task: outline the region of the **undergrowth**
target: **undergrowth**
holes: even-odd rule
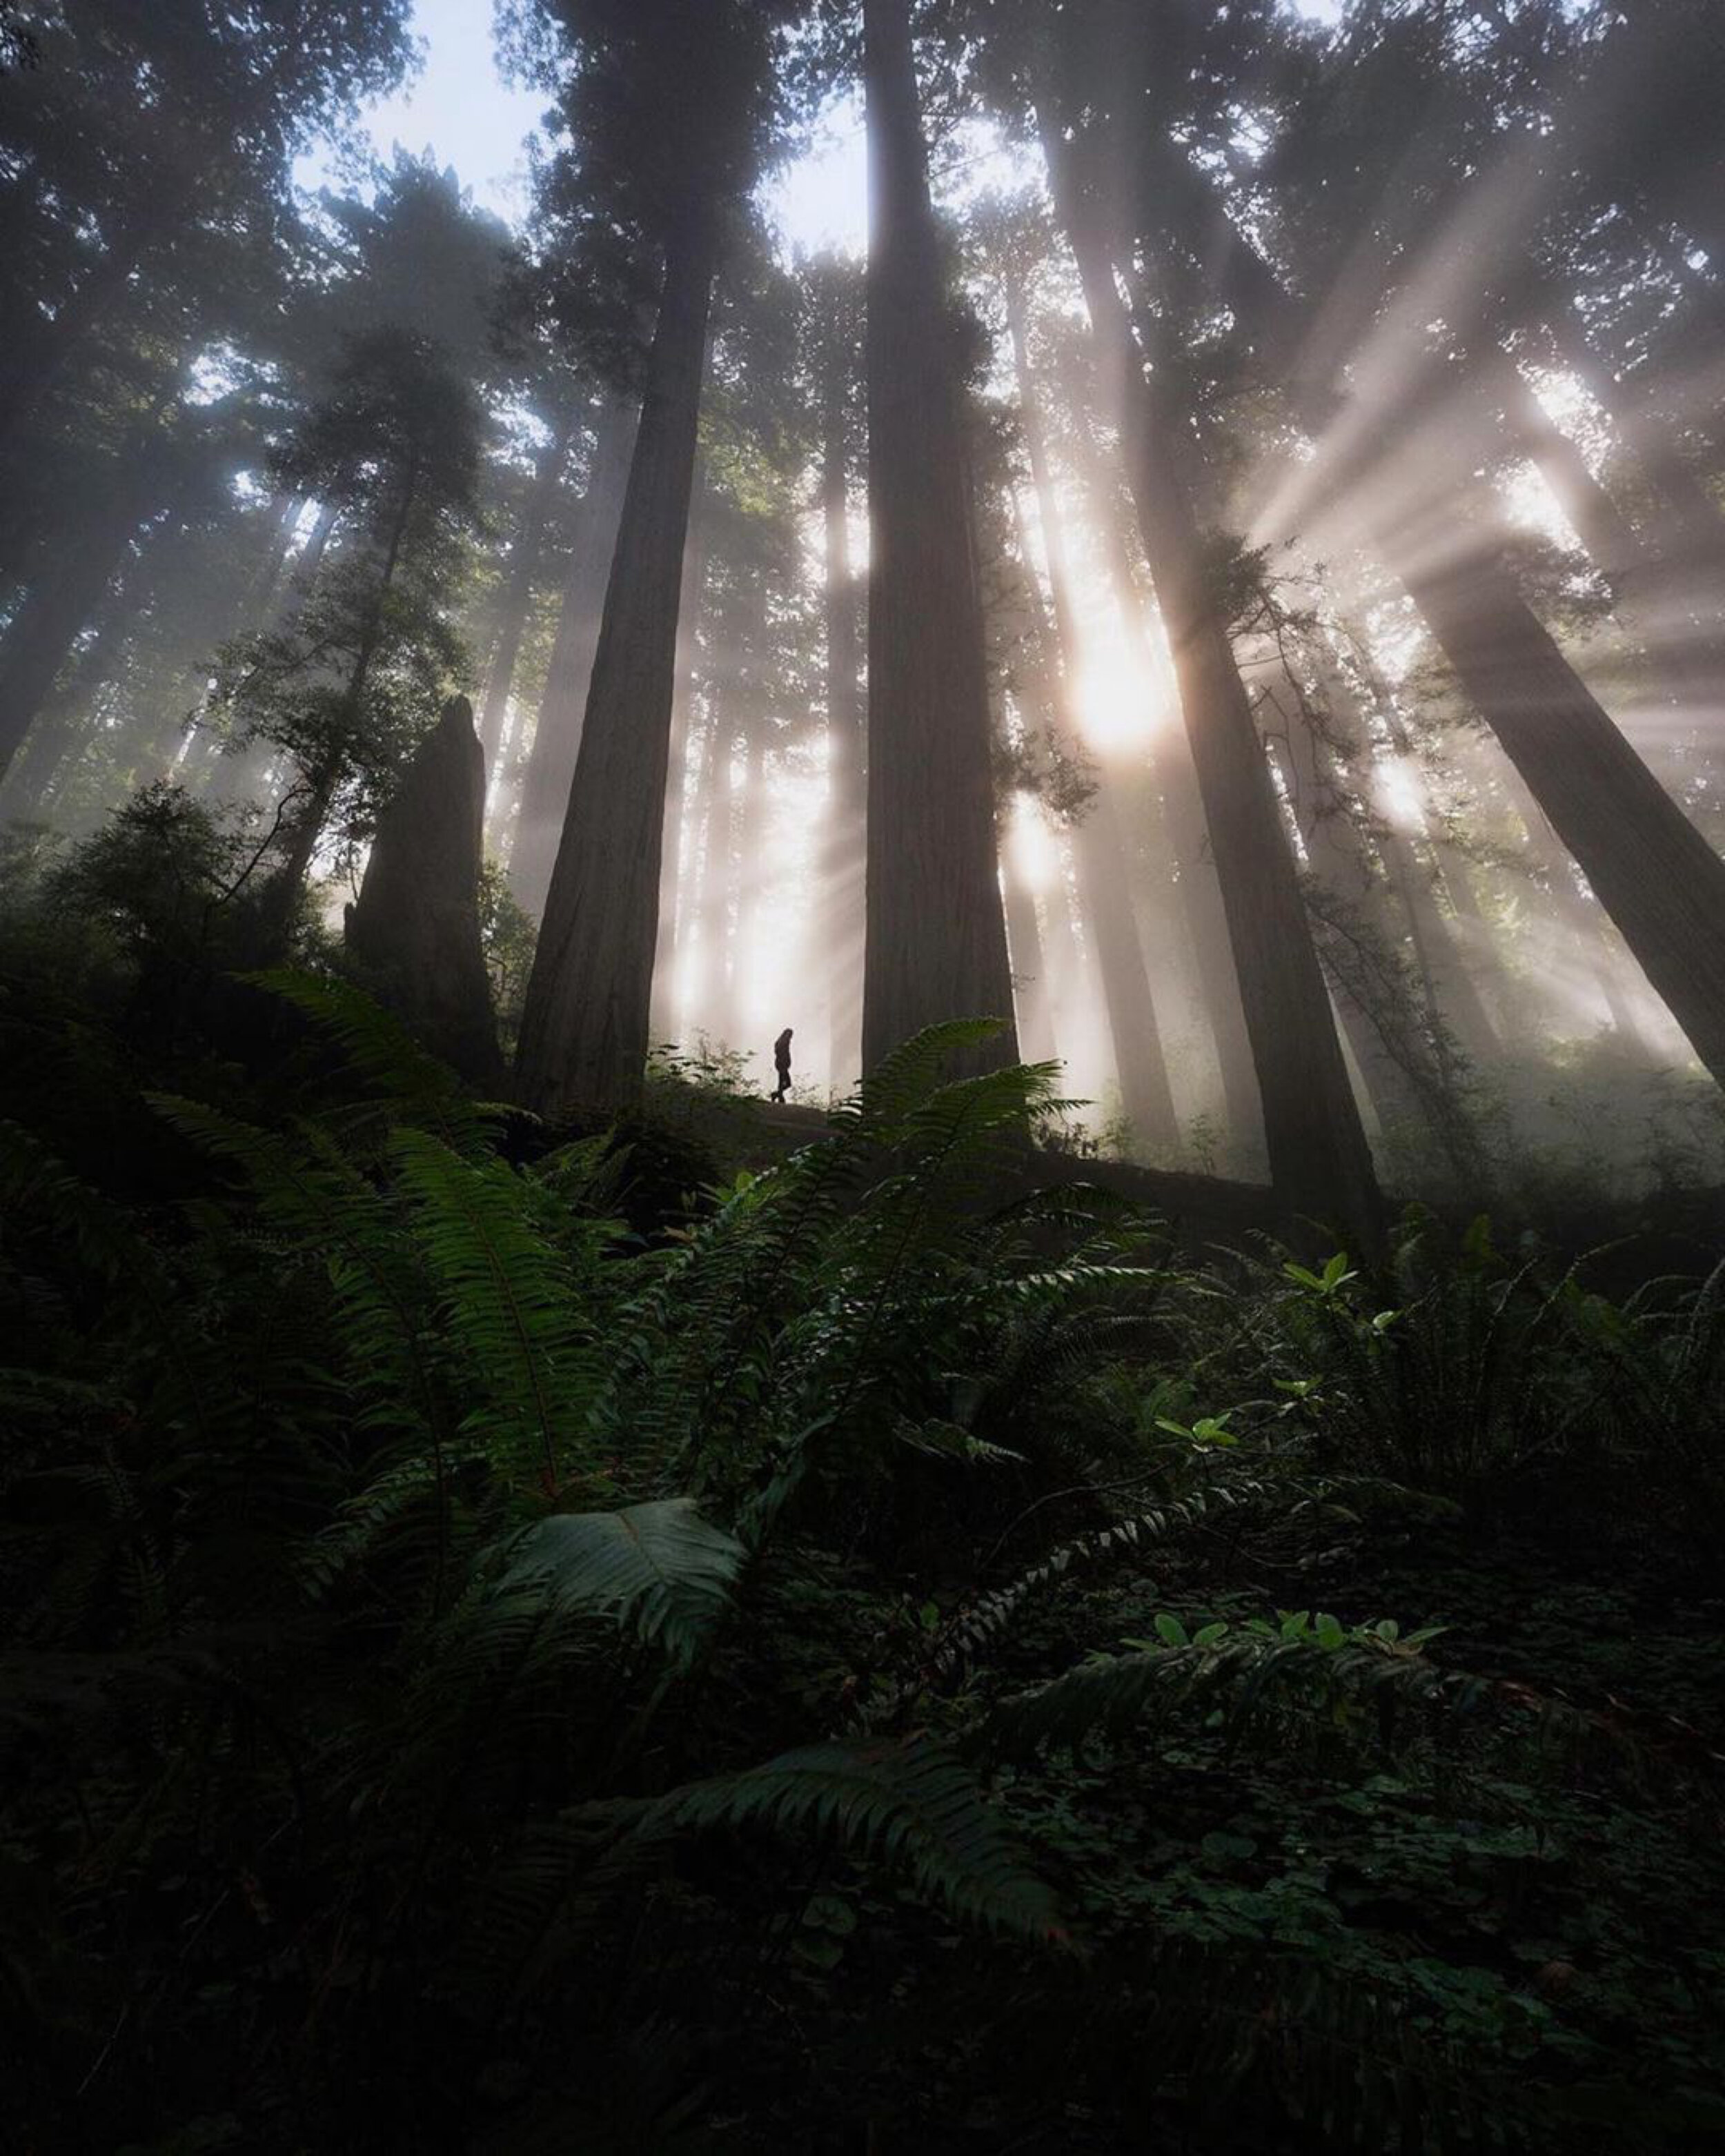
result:
[[[1723,2130],[1717,1646],[1725,1273],[1602,1294],[1589,1273],[1409,1214],[1384,1264],[1183,1250],[1170,1225],[1086,1188],[1020,1199],[1024,1133],[1062,1112],[1047,1068],[942,1082],[944,1061],[987,1029],[961,1023],[908,1043],[802,1152],[757,1175],[711,1159],[675,1121],[559,1132],[474,1101],[350,988],[300,974],[234,990],[280,1049],[249,1071],[208,1050],[140,1059],[74,1000],[8,1007],[0,1302],[6,1327],[0,1965],[4,2101],[16,2145],[33,2150],[813,2149],[1690,2149]]]

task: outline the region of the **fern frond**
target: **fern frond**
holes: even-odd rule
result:
[[[412,1122],[434,1132],[451,1149],[469,1156],[488,1150],[490,1117],[466,1096],[454,1072],[421,1047],[393,1016],[347,980],[287,968],[274,968],[248,976],[254,984],[276,995],[334,1038],[357,1072],[389,1108],[391,1122]]]
[[[154,1269],[157,1260],[124,1212],[100,1196],[35,1137],[15,1122],[0,1120],[0,1197],[10,1207],[34,1214],[69,1240],[85,1269],[109,1281],[134,1276],[141,1264]]]
[[[484,1433],[525,1466],[529,1454],[539,1461],[547,1490],[555,1491],[584,1445],[586,1418],[594,1384],[590,1335],[583,1334],[572,1282],[562,1255],[535,1230],[519,1179],[502,1161],[467,1160],[426,1132],[403,1129],[394,1135],[390,1149],[411,1204],[413,1236],[441,1292],[445,1324],[464,1357],[468,1378],[481,1399],[463,1422],[465,1430]]]
[[[1252,1480],[1215,1484],[1118,1521],[1106,1527],[1065,1543],[1009,1583],[960,1610],[952,1621],[932,1661],[937,1671],[944,1675],[962,1660],[969,1660],[1003,1633],[1022,1604],[1034,1592],[1076,1568],[1138,1553],[1153,1542],[1208,1523],[1212,1514],[1240,1510],[1273,1494],[1268,1486]]]
[[[641,1504],[617,1512],[557,1515],[533,1524],[516,1542],[503,1584],[507,1589],[538,1588],[564,1610],[583,1609],[607,1616],[664,1648],[677,1665],[688,1666],[727,1607],[747,1558],[743,1544],[701,1516],[686,1498]]]
[[[1333,1707],[1339,1701],[1373,1699],[1388,1707],[1393,1698],[1466,1714],[1483,1704],[1489,1688],[1478,1680],[1437,1670],[1415,1651],[1394,1645],[1326,1646],[1313,1640],[1273,1634],[1232,1633],[1217,1640],[1147,1647],[1127,1655],[1097,1657],[1045,1686],[998,1704],[987,1719],[983,1742],[992,1750],[1019,1757],[1052,1747],[1075,1748],[1096,1731],[1115,1739],[1147,1718],[1199,1705],[1221,1710],[1228,1729],[1238,1732],[1273,1699],[1312,1712]]]
[[[854,1855],[906,1861],[922,1889],[970,1922],[1042,1941],[1065,1939],[1065,1928],[1052,1891],[1027,1867],[1004,1820],[987,1801],[968,1766],[944,1743],[920,1735],[902,1742],[853,1746],[829,1743],[791,1751],[754,1768],[672,1791],[646,1807],[639,1828],[649,1834],[761,1825],[779,1831],[809,1830],[834,1841]]]

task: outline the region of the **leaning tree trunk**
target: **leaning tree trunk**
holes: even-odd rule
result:
[[[1245,1016],[1259,1080],[1272,1183],[1286,1209],[1374,1237],[1382,1204],[1264,748],[1223,620],[1208,585],[1206,547],[1178,459],[1179,417],[1145,377],[1102,237],[1076,179],[1067,145],[1050,127],[1046,134],[1057,203],[1078,261],[1104,381],[1113,389],[1144,546],[1168,638],[1224,902]]]
[[[866,937],[862,1039],[864,1067],[870,1069],[906,1038],[939,1021],[988,1016],[1001,1021],[1001,1033],[964,1060],[972,1070],[1016,1060],[1011,975],[999,880],[984,630],[971,521],[957,352],[947,313],[939,236],[932,210],[906,0],[865,0],[864,22],[870,184],[867,336],[870,531]]]
[[[536,726],[522,777],[520,808],[509,863],[511,886],[518,901],[537,921],[543,913],[580,747],[582,728],[633,457],[637,421],[632,408],[615,400],[605,405],[598,419],[586,492],[581,507]]]
[[[381,1000],[398,1012],[410,1031],[470,1081],[490,1088],[502,1077],[478,910],[486,773],[483,749],[475,732],[471,706],[464,696],[446,702],[439,724],[415,752],[393,796],[381,814],[357,898],[346,911],[346,941]]]
[[[1504,567],[1488,526],[1473,547],[1436,559],[1393,521],[1373,516],[1368,501],[1357,512],[1369,541],[1408,591],[1469,699],[1481,713],[1702,1062],[1725,1085],[1725,864],[1656,778],[1577,675]],[[1225,295],[1242,328],[1270,357],[1286,362],[1286,386],[1301,423],[1317,437],[1336,418],[1335,393],[1301,366],[1305,312],[1239,233],[1202,177],[1173,146],[1164,146],[1156,171],[1172,178],[1207,253],[1223,265]]]
[[[524,1006],[516,1079],[523,1100],[545,1112],[578,1101],[607,1108],[638,1097],[648,1051],[682,565],[692,488],[716,235],[709,207],[692,201],[669,234],[659,315],[568,804]]]

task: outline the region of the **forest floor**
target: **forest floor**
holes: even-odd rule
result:
[[[1205,2156],[1459,2149],[1680,2156],[1725,2138],[1725,1712],[1722,1695],[1725,1283],[1695,1218],[1595,1258],[1414,1212],[1380,1264],[1276,1247],[1241,1215],[1216,1250],[1173,1236],[1153,1175],[1033,1151],[1040,1081],[1024,1071],[942,1085],[942,1037],[908,1045],[839,1127],[664,1087],[618,1130],[491,1116],[339,980],[279,980],[294,1026],[266,1044],[142,1036],[132,1013],[48,980],[0,1000],[0,1315],[4,1322],[0,1712],[16,1739],[0,1800],[1,2092],[20,2149],[136,2156],[413,2149],[1005,2156],[1162,2148]]]

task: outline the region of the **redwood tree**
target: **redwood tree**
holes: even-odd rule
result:
[[[998,873],[984,629],[970,515],[958,356],[950,318],[940,236],[932,208],[906,0],[864,0],[870,202],[867,343],[870,549],[868,648],[869,737],[866,933],[862,1050],[865,1070],[923,1027],[956,1017],[1000,1019],[1003,1030],[972,1059],[979,1066],[1015,1058],[1011,974]]]

